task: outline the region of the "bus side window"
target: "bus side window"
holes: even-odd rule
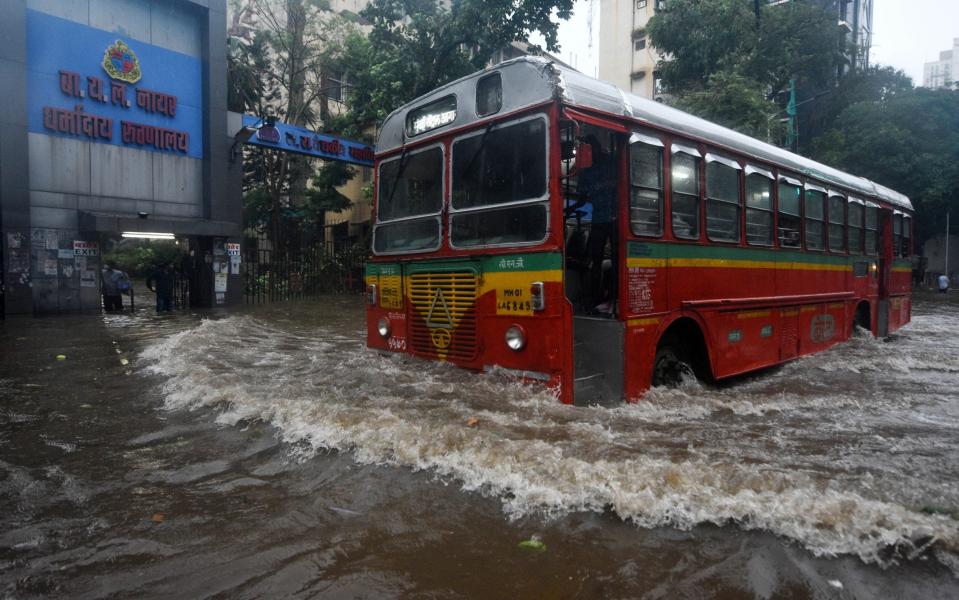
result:
[[[878,213],[879,209],[877,205],[869,204],[865,207],[865,254],[874,255],[877,253],[878,227]]]
[[[903,256],[902,251],[902,214],[896,213],[893,217],[893,242],[894,240],[893,252],[895,256]]]
[[[713,241],[736,242],[740,241],[740,166],[732,160],[718,158],[707,154],[706,177],[706,230],[708,238]]]
[[[746,241],[751,245],[758,245],[771,246],[773,239],[772,180],[759,173],[750,173],[746,178]]]
[[[824,208],[825,194],[816,190],[807,189],[805,197],[805,226],[806,248],[810,250],[824,250]]]
[[[801,227],[800,208],[801,187],[785,181],[780,181],[779,188],[779,224],[778,229],[780,246],[790,248],[798,248],[801,244],[800,225]]]
[[[648,236],[660,236],[662,232],[663,176],[663,144],[656,139],[634,134],[631,139],[630,150],[630,220],[632,232],[637,235]]]
[[[911,239],[911,233],[912,219],[908,216],[903,216],[903,228],[902,251],[902,256],[907,257],[912,256]]]
[[[850,199],[848,205],[848,220],[849,224],[848,235],[848,246],[850,253],[862,254],[863,250],[863,223],[864,207],[860,202]]]
[[[837,195],[831,195],[828,200],[829,242],[829,250],[833,252],[841,253],[846,251],[845,228],[846,215],[845,213],[846,203],[845,198]]]
[[[671,161],[671,214],[673,235],[681,239],[699,239],[699,212],[700,189],[699,166],[700,160],[697,152],[694,156],[684,150],[677,150],[674,145]]]

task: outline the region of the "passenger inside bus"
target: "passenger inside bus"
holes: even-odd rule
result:
[[[590,220],[589,234],[586,243],[586,251],[589,268],[588,290],[584,290],[591,312],[603,315],[615,314],[615,307],[617,271],[615,261],[617,254],[618,242],[616,232],[616,201],[618,174],[615,146],[611,141],[604,145],[596,134],[588,134],[584,140],[592,147],[592,166],[583,170],[578,177],[577,190],[582,200],[589,204]]]

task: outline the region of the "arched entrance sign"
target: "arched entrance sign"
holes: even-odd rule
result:
[[[361,166],[373,167],[375,150],[373,146],[352,140],[315,132],[301,127],[250,115],[243,115],[243,128],[237,135],[237,141],[257,146],[275,149],[323,159],[341,161]]]

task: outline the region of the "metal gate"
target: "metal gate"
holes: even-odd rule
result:
[[[364,270],[368,251],[364,245],[357,245],[348,239],[335,239],[333,226],[326,226],[322,240],[308,235],[289,237],[276,244],[264,233],[245,237],[243,264],[245,303],[261,303],[308,298],[330,294],[358,293],[364,290]]]

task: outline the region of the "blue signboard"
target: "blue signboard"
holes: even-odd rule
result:
[[[250,115],[243,115],[243,125],[258,130],[247,142],[248,144],[301,154],[317,158],[342,161],[362,166],[372,167],[374,163],[374,147],[360,142],[319,133],[300,127],[276,121],[272,126],[264,124],[263,119]]]
[[[30,132],[203,159],[203,114],[202,65],[200,59],[120,35],[27,9],[28,128]]]

